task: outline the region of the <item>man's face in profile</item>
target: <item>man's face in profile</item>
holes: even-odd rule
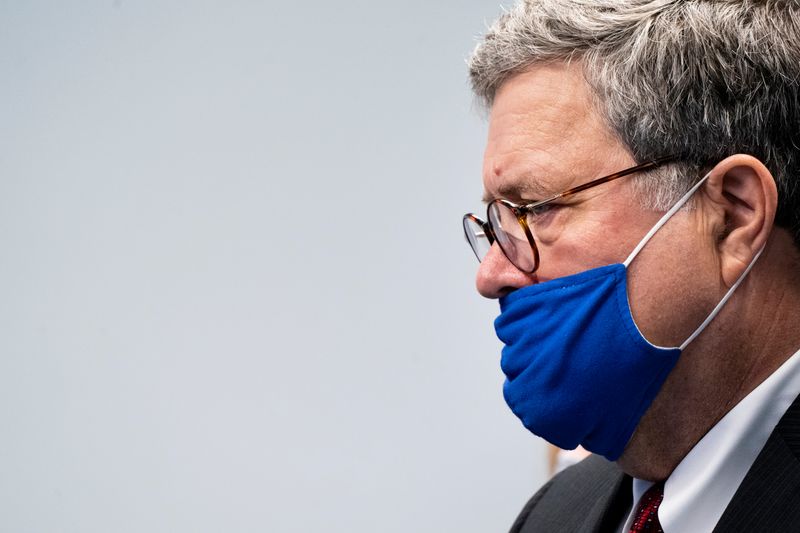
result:
[[[483,168],[485,199],[504,198],[520,205],[533,202],[637,164],[631,156],[609,131],[592,104],[591,93],[578,66],[550,65],[534,67],[507,80],[498,90],[492,107]],[[480,264],[476,283],[478,291],[487,298],[501,298],[517,289],[623,261],[661,217],[664,212],[646,208],[639,198],[632,177],[610,182],[555,202],[538,220],[532,232],[540,254],[539,268],[530,275],[512,265],[495,244]],[[718,301],[719,288],[714,242],[705,237],[702,207],[678,211],[642,250],[627,270],[628,297],[634,322],[643,336],[656,346],[676,346],[683,342],[708,315]],[[682,386],[693,375],[709,375],[709,358],[681,357],[638,426],[633,443],[640,432],[652,438],[660,434],[659,426],[692,409],[674,409],[683,402],[697,402]]]
[[[520,204],[533,202],[636,164],[630,155],[610,132],[592,105],[589,89],[578,66],[553,65],[537,67],[513,77],[503,84],[497,93],[490,113],[488,138],[483,167],[485,199],[504,198]],[[498,298],[516,289],[623,261],[663,213],[641,207],[630,177],[596,187],[556,202],[541,218],[533,232],[540,255],[540,266],[534,274],[527,274],[514,267],[494,245],[480,265],[476,283],[478,291],[487,298]],[[629,268],[630,303],[636,323],[646,338],[656,345],[673,346],[684,340],[714,306],[712,297],[707,306],[686,306],[702,294],[699,258],[708,257],[707,244],[694,238],[693,216],[679,212],[647,245]],[[667,316],[668,311],[681,309],[677,316]],[[687,266],[691,266],[692,276],[687,276]]]

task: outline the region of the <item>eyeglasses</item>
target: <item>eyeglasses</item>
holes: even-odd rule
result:
[[[540,201],[523,205],[518,205],[504,199],[496,199],[487,204],[487,218],[486,222],[471,213],[465,214],[462,220],[465,237],[479,261],[483,260],[494,242],[498,243],[502,252],[516,268],[527,273],[534,273],[539,267],[539,253],[534,236],[537,223],[546,216],[552,202],[605,183],[636,173],[653,169],[674,159],[673,155],[656,159],[580,185]]]

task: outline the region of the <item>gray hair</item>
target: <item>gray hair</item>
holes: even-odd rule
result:
[[[702,170],[735,153],[748,153],[763,161],[775,177],[780,196],[776,224],[788,228],[800,245],[800,147],[796,138],[800,124],[800,0],[525,0],[503,14],[491,27],[468,61],[474,93],[489,108],[499,87],[509,78],[540,62],[579,61],[596,98],[597,107],[612,130],[640,162],[666,155],[676,155],[680,161],[650,174],[651,179],[638,180],[652,207],[665,208],[695,181]]]

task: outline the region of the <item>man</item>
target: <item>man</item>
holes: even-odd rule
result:
[[[495,324],[503,348],[504,396],[528,429],[563,448],[581,445],[596,454],[555,477],[528,502],[511,530],[520,532],[657,531],[691,533],[710,531],[800,531],[800,250],[800,0],[528,0],[509,10],[493,25],[470,59],[470,76],[476,94],[489,108],[489,131],[482,175],[488,214],[464,218],[466,235],[480,261],[476,287],[484,297],[500,299],[501,313]]]

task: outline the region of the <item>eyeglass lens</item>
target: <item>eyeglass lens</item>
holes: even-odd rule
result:
[[[465,235],[469,243],[479,262],[486,256],[491,246],[491,241],[482,224],[469,216],[465,216],[463,220]]]
[[[529,273],[535,270],[536,261],[533,249],[523,226],[519,220],[516,213],[508,206],[501,202],[495,202],[489,205],[488,213],[489,219],[499,244],[506,257],[519,269]]]
[[[500,202],[493,202],[488,209],[489,224],[500,247],[507,258],[518,268],[526,272],[532,272],[536,269],[537,263],[533,246],[515,212],[508,206]],[[484,229],[483,224],[467,214],[463,221],[466,238],[479,261],[483,260],[491,247],[491,242]]]

